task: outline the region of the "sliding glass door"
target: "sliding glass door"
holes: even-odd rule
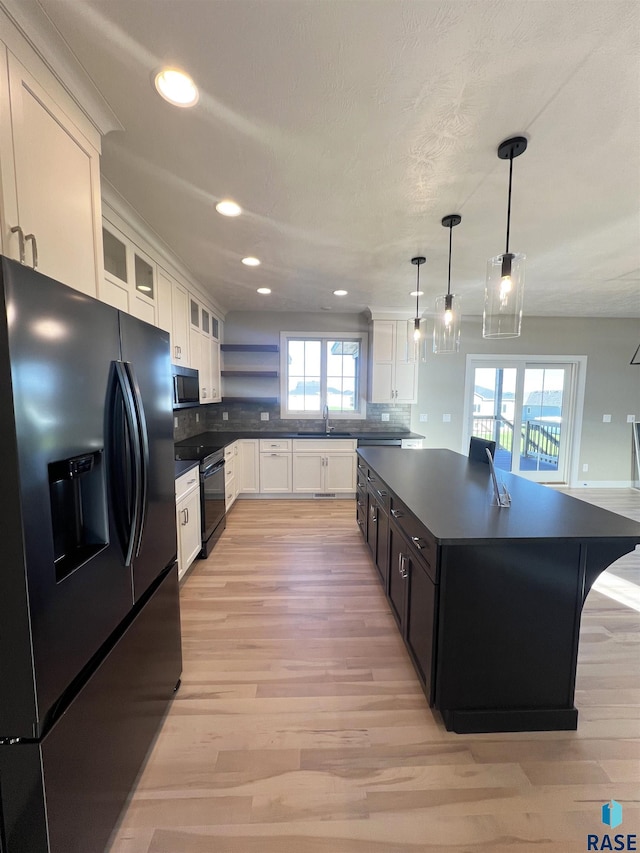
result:
[[[574,431],[576,363],[557,363],[519,359],[469,358],[467,370],[467,432],[465,446],[472,435],[496,441],[495,463],[497,467],[539,482],[569,482],[568,466],[569,452]]]

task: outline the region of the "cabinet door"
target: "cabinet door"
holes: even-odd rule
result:
[[[325,461],[325,489],[327,492],[346,493],[353,493],[356,489],[356,454],[352,452],[346,453],[334,452],[324,453]]]
[[[210,338],[209,343],[211,374],[210,382],[211,388],[211,402],[221,402],[221,386],[220,363],[220,345],[218,341]]]
[[[294,452],[293,457],[293,491],[307,493],[321,492],[325,490],[324,479],[325,466],[324,463],[324,455],[320,453],[308,452]]]
[[[201,536],[201,518],[200,491],[198,487],[178,503],[176,516],[178,535],[178,560],[179,578],[181,578],[196,557],[202,547]]]
[[[19,259],[17,235],[10,234],[11,226],[20,225],[25,235],[32,234],[37,242],[38,270],[84,293],[96,296],[102,269],[102,247],[99,172],[99,154],[15,57],[9,52],[8,59],[13,147],[14,180],[11,185],[4,182],[6,175],[3,168],[3,194],[15,187],[15,203],[4,206],[4,222],[11,256]],[[26,263],[33,265],[35,246],[34,241],[26,241]],[[2,150],[2,160],[10,153]]]
[[[408,574],[407,553],[403,535],[392,520],[389,525],[389,571],[388,592],[389,600],[393,614],[404,637],[406,590]]]
[[[385,511],[380,507],[377,514],[377,532],[376,555],[376,564],[386,592],[388,586],[389,566],[389,518]]]
[[[279,453],[276,452],[272,453],[260,453],[260,491],[265,493],[288,492],[292,492],[292,456],[291,452]]]
[[[184,366],[189,366],[188,349],[188,342],[189,330],[187,312],[188,300],[187,291],[162,269],[158,268],[157,273],[157,293],[156,297],[157,309],[157,326],[170,332],[171,346],[171,362]]]
[[[200,403],[207,403],[212,402],[211,385],[211,338],[199,333],[197,335],[200,353],[199,364],[200,398]]]
[[[413,403],[417,402],[417,374],[418,366],[416,362],[397,362],[395,366],[395,380],[394,378],[395,391],[394,402],[399,403]]]
[[[423,682],[426,687],[430,704],[433,705],[433,680],[432,675],[434,651],[436,600],[436,587],[419,560],[414,557],[408,557],[409,571],[407,598],[406,641]]]
[[[190,362],[189,345],[189,297],[185,288],[174,280],[172,287],[172,339],[174,355],[172,359],[183,366],[192,366]]]
[[[374,496],[369,491],[367,494],[367,524],[366,539],[374,564],[376,564],[377,550],[378,517],[379,509],[378,504]]]
[[[257,493],[259,490],[259,464],[258,439],[247,439],[238,441],[239,453],[239,459],[237,467],[239,470],[235,476],[240,478],[237,487],[239,493]]]

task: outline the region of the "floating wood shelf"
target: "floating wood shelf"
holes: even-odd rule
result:
[[[254,377],[277,378],[279,375],[278,371],[248,370],[221,370],[221,376],[226,377]]]
[[[222,401],[224,403],[247,403],[270,404],[276,404],[280,401],[278,397],[233,397],[223,396]]]
[[[221,344],[221,350],[225,352],[279,352],[279,345],[257,344]]]

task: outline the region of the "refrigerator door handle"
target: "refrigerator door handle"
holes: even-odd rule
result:
[[[149,454],[148,433],[144,408],[140,391],[132,364],[128,362],[122,362],[126,373],[133,400],[137,423],[137,430],[136,435],[140,460],[140,476],[136,493],[139,508],[137,516],[137,527],[134,534],[134,557],[139,556],[146,519],[148,504],[149,462]]]
[[[129,482],[121,482],[129,502],[127,512],[128,530],[123,529],[123,550],[125,554],[125,566],[131,566],[135,551],[137,539],[136,535],[140,525],[142,464],[140,441],[138,436],[139,426],[133,394],[123,362],[114,362],[117,387],[122,399],[124,415],[126,421],[128,440],[128,446],[120,447],[113,446],[114,457],[120,460],[125,473],[125,477]],[[114,438],[118,433],[117,424],[113,423]],[[116,501],[121,501],[123,496],[118,494]],[[120,528],[126,528],[127,524],[122,524]],[[113,507],[121,511],[120,507]],[[129,464],[132,458],[133,464]]]

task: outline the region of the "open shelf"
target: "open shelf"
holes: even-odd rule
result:
[[[234,397],[222,396],[222,403],[248,403],[271,404],[276,404],[280,401],[278,397]]]
[[[225,352],[279,352],[279,345],[257,344],[221,344],[221,350]]]
[[[221,376],[228,377],[254,377],[277,378],[279,375],[278,371],[250,370],[221,370]]]

